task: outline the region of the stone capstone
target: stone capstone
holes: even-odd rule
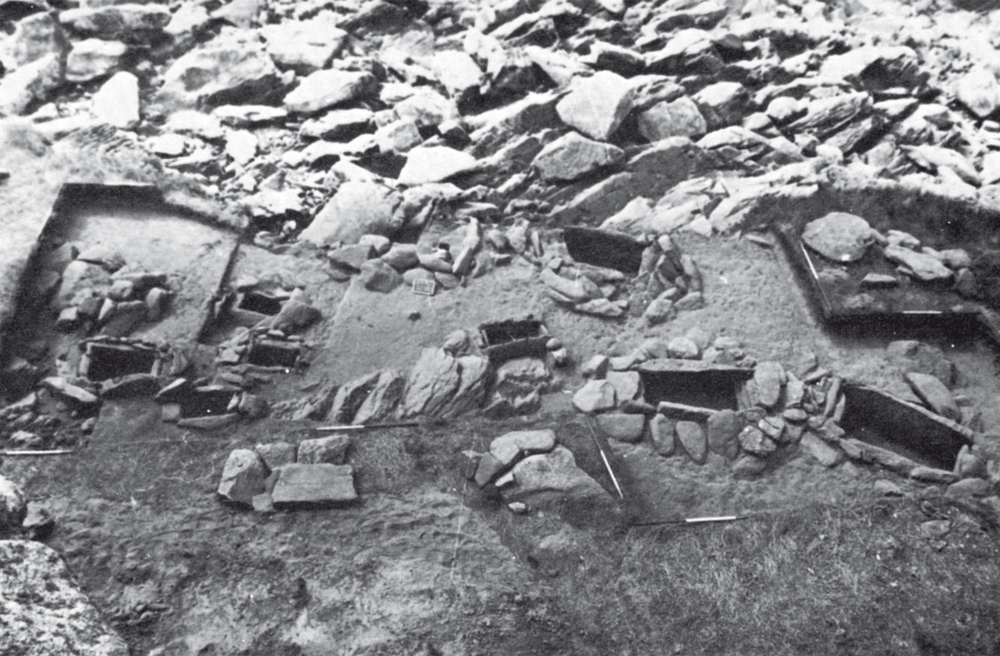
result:
[[[842,212],[833,212],[807,224],[801,236],[806,245],[828,259],[838,262],[853,262],[859,260],[876,239],[876,234],[866,220],[858,216]]]
[[[319,464],[297,464],[287,465],[279,469],[279,476],[271,495],[275,508],[292,507],[300,505],[331,505],[349,503],[358,499],[354,486],[353,468],[349,465],[337,465],[325,463]]]

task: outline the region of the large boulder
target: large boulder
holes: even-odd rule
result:
[[[176,60],[163,75],[163,84],[156,97],[158,101],[173,109],[232,104],[254,104],[272,96],[276,88],[280,88],[280,74],[261,44],[252,39],[231,35],[223,35],[188,52]]]
[[[313,221],[300,235],[300,239],[322,246],[337,242],[356,243],[364,234],[376,234],[391,237],[402,225],[402,218],[395,212],[401,201],[399,194],[389,187],[372,181],[358,180],[343,183],[332,198],[316,216]]]
[[[21,656],[51,656],[57,654],[76,654],[92,656],[128,656],[129,650],[125,642],[102,618],[98,611],[75,583],[65,564],[56,551],[37,541],[1,540],[0,545],[0,620],[0,653]]]
[[[625,78],[608,71],[600,71],[591,77],[577,79],[570,92],[555,107],[562,121],[594,139],[605,141],[615,132],[633,108],[633,87]]]
[[[400,416],[408,417],[422,414],[436,416],[446,408],[458,389],[461,382],[459,361],[441,348],[426,348],[412,369],[407,382],[407,387],[400,408]]]
[[[832,212],[807,224],[803,232],[802,238],[806,245],[825,257],[836,262],[853,262],[859,260],[878,236],[865,219],[858,216],[842,212]]]

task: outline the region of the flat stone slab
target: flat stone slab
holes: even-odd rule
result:
[[[303,505],[333,505],[353,502],[358,499],[354,486],[352,465],[322,464],[294,464],[281,467],[279,477],[272,493],[272,497],[275,507]]]

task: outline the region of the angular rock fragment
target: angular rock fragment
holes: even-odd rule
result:
[[[603,380],[591,380],[578,390],[572,398],[572,403],[580,412],[589,413],[594,413],[612,409],[616,406],[616,395],[614,386]]]
[[[476,160],[472,155],[444,146],[426,146],[412,149],[407,155],[407,160],[397,179],[400,184],[413,185],[441,182],[453,176],[470,171],[476,166]]]
[[[351,443],[350,437],[346,435],[333,435],[325,437],[303,440],[298,446],[295,462],[303,464],[314,464],[327,463],[337,465],[341,465],[345,463],[347,451],[350,447]]]
[[[632,87],[625,78],[607,71],[600,71],[591,77],[577,79],[570,93],[557,103],[556,110],[563,122],[573,127],[593,139],[605,141],[615,132],[632,109],[633,97]]]
[[[249,506],[252,505],[252,497],[265,491],[265,479],[267,475],[266,465],[256,451],[248,449],[237,449],[231,452],[226,462],[218,488],[217,493],[228,501]]]
[[[624,152],[617,147],[588,139],[575,132],[571,132],[544,147],[532,162],[532,166],[538,170],[543,179],[551,181],[571,181],[603,168],[616,164],[624,159]]]
[[[250,104],[270,96],[279,85],[279,73],[273,62],[259,43],[234,37],[219,37],[184,54],[173,63],[163,75],[163,85],[155,96],[159,101],[172,108],[197,108],[203,106],[215,106],[235,103]]]
[[[347,37],[347,33],[336,26],[336,16],[331,12],[322,12],[313,18],[302,21],[288,21],[264,26],[260,31],[267,43],[266,48],[273,61],[280,67],[294,70],[301,74],[308,74],[320,69],[326,68],[342,48]]]
[[[703,136],[708,130],[708,125],[697,104],[686,95],[671,102],[664,101],[654,105],[637,116],[639,130],[643,137],[652,142],[658,141],[670,137],[682,137],[697,138]]]
[[[923,281],[938,281],[951,279],[954,274],[941,260],[936,257],[897,246],[890,245],[883,250],[886,258],[903,266],[907,272],[917,279]]]
[[[377,82],[372,73],[336,70],[318,70],[303,78],[299,86],[285,96],[283,104],[288,111],[303,114],[309,114],[344,103],[373,96],[376,92]]]
[[[20,532],[21,525],[27,513],[27,506],[25,497],[21,488],[5,477],[0,476],[0,536],[14,535]]]
[[[402,225],[402,219],[395,213],[402,199],[392,188],[370,181],[350,181],[342,184],[333,197],[300,235],[300,239],[319,245],[325,245],[337,242],[356,243],[364,234],[379,234],[391,237]]]

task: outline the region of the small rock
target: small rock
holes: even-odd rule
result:
[[[769,438],[756,426],[746,426],[739,434],[737,438],[742,449],[748,453],[759,456],[765,456],[769,455],[775,451],[777,447],[775,443]]]
[[[743,454],[734,464],[732,468],[732,474],[735,479],[745,480],[755,478],[764,472],[767,467],[767,461],[762,458],[749,454]]]
[[[800,442],[800,446],[819,463],[826,467],[833,467],[843,461],[844,455],[840,450],[833,446],[811,431],[806,431],[802,436]]]
[[[389,293],[403,283],[403,276],[390,265],[379,259],[373,259],[365,262],[360,268],[360,279],[365,289],[380,293]]]
[[[604,379],[614,387],[617,400],[620,403],[631,400],[637,399],[640,395],[642,382],[639,373],[634,371],[628,371],[622,372],[612,371],[606,373]]]
[[[786,380],[784,369],[780,363],[769,361],[758,363],[754,370],[753,382],[757,391],[758,403],[765,408],[774,408],[780,400],[782,388]]]
[[[986,460],[973,450],[967,445],[963,445],[960,450],[955,462],[954,471],[955,475],[962,479],[969,478],[980,478],[987,479],[989,476],[987,464]]]
[[[740,447],[738,437],[743,427],[743,422],[738,413],[732,410],[727,409],[712,414],[707,421],[707,431],[708,447],[712,452],[733,460],[738,455]]]
[[[295,445],[285,442],[276,442],[256,445],[254,449],[261,457],[269,470],[273,471],[284,465],[296,463],[297,449]]]
[[[700,359],[701,351],[696,343],[692,340],[686,337],[675,337],[670,340],[667,345],[668,356],[672,358],[695,360]]]
[[[900,497],[904,495],[902,489],[896,484],[888,480],[880,479],[875,482],[873,488],[875,493],[881,496],[890,497]]]
[[[325,69],[316,71],[303,78],[298,87],[284,97],[284,106],[288,111],[303,114],[308,114],[344,103],[369,97],[377,92],[377,81],[371,73],[338,70],[334,69]]]
[[[572,181],[602,168],[616,164],[624,159],[624,152],[615,146],[588,139],[575,132],[571,132],[545,146],[532,162],[532,166],[536,168],[543,179],[551,181]]]

